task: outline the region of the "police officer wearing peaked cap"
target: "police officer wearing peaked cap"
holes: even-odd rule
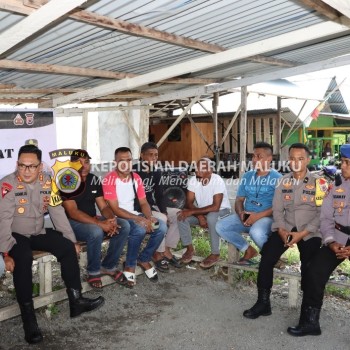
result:
[[[323,240],[323,246],[312,260],[306,274],[304,291],[299,324],[295,327],[289,327],[287,331],[293,336],[316,335],[320,335],[321,331],[319,319],[323,301],[325,286],[331,274],[338,265],[350,257],[350,150],[350,144],[345,144],[340,147],[341,161],[341,184],[331,187],[323,202],[320,219],[321,223],[320,228]]]
[[[104,299],[100,297],[92,299],[82,297],[80,275],[77,254],[79,250],[74,234],[59,200],[55,205],[51,199],[51,178],[47,175],[42,173],[42,151],[34,145],[24,145],[19,149],[16,171],[0,180],[1,193],[0,200],[0,251],[3,255],[7,270],[12,271],[17,300],[20,308],[25,336],[25,340],[29,343],[39,343],[44,339],[38,326],[34,310],[32,296],[32,250],[46,251],[53,254],[61,265],[61,274],[67,288],[71,317],[77,316],[84,312],[92,310],[103,304]],[[49,228],[44,229],[44,214],[48,211],[57,231]]]

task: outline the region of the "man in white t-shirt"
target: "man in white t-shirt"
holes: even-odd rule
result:
[[[215,227],[218,219],[230,214],[231,210],[231,206],[228,197],[225,184],[223,180],[220,176],[213,173],[210,159],[206,158],[202,158],[197,162],[196,169],[196,176],[190,179],[187,187],[186,208],[178,213],[178,226],[182,243],[187,249],[183,255],[181,260],[185,265],[191,261],[194,254],[194,249],[192,243],[191,226],[198,225],[203,228],[207,228],[210,234],[211,254],[202,261],[200,266],[205,269],[212,267],[220,259],[220,238],[217,233]]]

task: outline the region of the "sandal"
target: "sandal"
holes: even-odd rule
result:
[[[248,259],[243,258],[239,259],[235,264],[243,266],[249,266],[255,265],[259,264],[255,261],[251,259]]]
[[[124,271],[123,274],[127,281],[127,284],[124,285],[128,288],[133,288],[136,284],[136,276],[134,272]]]
[[[161,272],[169,273],[169,266],[168,261],[164,258],[161,259],[153,262],[157,270],[159,270]]]
[[[220,256],[211,254],[200,263],[200,267],[204,269],[208,269],[215,265],[219,260],[220,258]]]
[[[181,268],[182,266],[181,261],[179,260],[173,255],[171,259],[170,259],[167,257],[162,258],[167,261],[170,264],[176,268]]]
[[[86,280],[89,285],[94,289],[98,289],[98,290],[102,289],[103,285],[102,284],[101,275],[99,274],[97,275],[88,275]]]
[[[194,255],[194,251],[190,252],[186,251],[183,255],[181,259],[179,260],[184,264],[189,264],[191,262]]]
[[[150,281],[155,283],[158,282],[158,275],[156,269],[153,267],[147,269],[140,263],[138,263],[138,266],[140,266],[142,270],[143,270]]]
[[[117,270],[113,272],[109,272],[105,270],[101,270],[101,275],[104,276],[108,276],[112,278],[117,284],[130,288],[129,284],[128,286],[128,281],[123,272],[118,270]]]

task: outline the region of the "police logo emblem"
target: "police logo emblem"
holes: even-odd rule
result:
[[[17,185],[17,187],[15,188],[20,189],[24,189],[24,186],[22,185]]]
[[[53,187],[54,193],[56,189],[61,191],[65,193],[70,193],[76,191],[79,187],[81,183],[81,179],[80,175],[78,171],[82,166],[80,162],[74,162],[66,161],[62,162],[57,160],[52,168],[54,171],[54,176]]]
[[[17,114],[14,119],[13,122],[15,126],[20,126],[24,124],[24,120],[21,116],[20,114]]]

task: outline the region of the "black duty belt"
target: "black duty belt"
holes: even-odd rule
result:
[[[335,228],[340,231],[348,235],[350,235],[350,226],[344,226],[340,224],[335,222]]]

